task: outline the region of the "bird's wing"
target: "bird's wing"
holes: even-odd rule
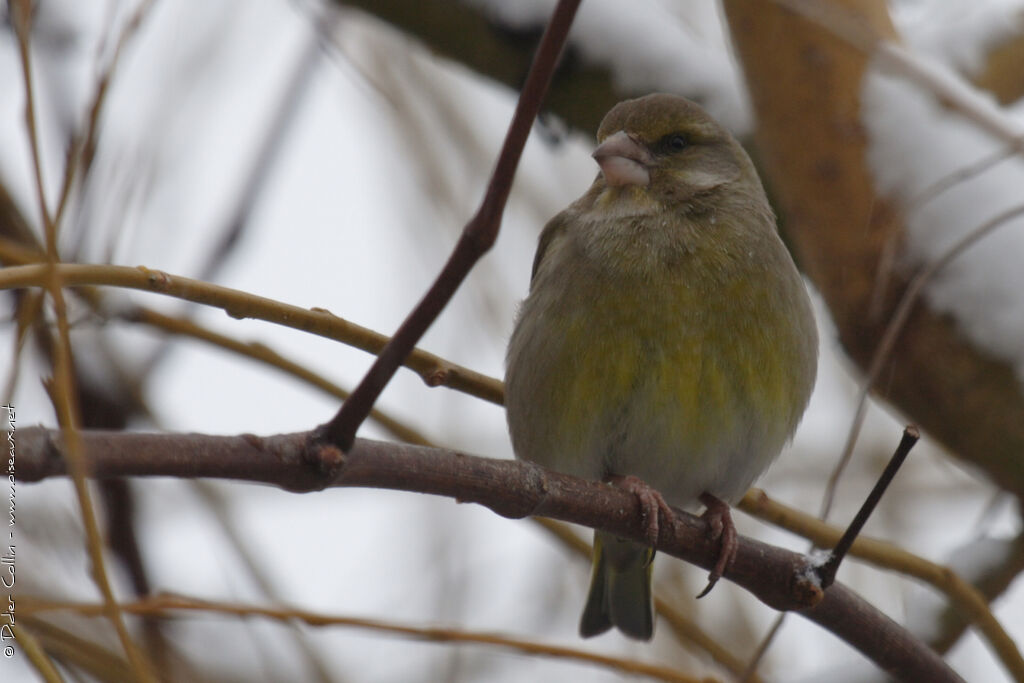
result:
[[[552,218],[546,225],[542,231],[539,240],[532,267],[531,276],[531,286],[535,279],[546,252],[551,243],[566,230],[568,224],[566,220],[566,213],[564,210]]]

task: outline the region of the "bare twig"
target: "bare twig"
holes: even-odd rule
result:
[[[89,108],[84,133],[73,134],[68,149],[68,155],[54,220],[57,226],[61,226],[76,175],[81,167],[83,175],[88,173],[95,155],[96,140],[103,107],[114,75],[124,48],[135,35],[156,0],[144,0],[125,23],[118,38],[109,62],[99,75]]]
[[[978,591],[983,600],[992,605],[1013,583],[1024,570],[1024,534],[1019,534],[1015,539],[1003,541],[1009,548],[1000,562],[983,564],[982,571],[971,576],[970,584]],[[971,625],[972,619],[950,598],[948,608],[938,618],[940,627],[938,632],[928,639],[929,645],[941,654],[948,652],[955,645],[966,630]]]
[[[134,306],[124,310],[119,310],[115,315],[125,320],[149,325],[175,335],[186,336],[221,347],[277,368],[341,400],[345,400],[349,396],[349,392],[306,367],[285,357],[263,344],[256,342],[243,342],[215,332],[186,318],[169,316],[143,306]],[[369,415],[399,440],[420,445],[431,445],[422,434],[383,411],[375,408]],[[44,258],[42,254],[27,249],[23,250],[7,240],[0,238],[0,260],[16,263],[35,263]],[[73,290],[82,295],[98,315],[108,316],[103,309],[98,291],[90,287],[81,287]],[[498,389],[490,391],[501,401],[501,386],[499,380],[488,380],[487,385]],[[12,386],[21,365],[15,361],[12,365],[12,379],[8,384]],[[22,345],[22,335],[19,331],[15,354],[19,353]],[[412,361],[424,352],[414,350]],[[7,396],[14,391],[8,388]]]
[[[954,170],[923,189],[917,194],[910,198],[903,210],[908,215],[914,213],[921,207],[946,191],[979,175],[1019,153],[1020,150],[1014,147],[1005,147],[995,151],[968,165]]]
[[[757,679],[757,670],[761,662],[771,646],[785,622],[787,613],[781,612],[776,617],[768,631],[762,638],[757,648],[754,653],[749,659],[743,672],[740,677],[740,683],[754,683]]]
[[[251,145],[257,149],[249,165],[248,172],[238,192],[228,218],[220,231],[219,237],[206,256],[204,264],[196,271],[198,279],[212,280],[239,240],[250,220],[251,215],[265,191],[268,179],[276,168],[275,161],[279,155],[305,102],[322,55],[322,49],[319,43],[319,33],[331,29],[314,25],[315,34],[308,37],[304,48],[289,71],[288,82],[280,94],[260,139]]]
[[[123,610],[136,614],[166,616],[183,612],[214,613],[239,617],[262,617],[284,622],[301,622],[312,627],[344,626],[399,635],[426,641],[448,643],[472,643],[514,650],[522,653],[593,664],[615,671],[678,683],[701,683],[709,679],[698,679],[668,668],[630,659],[608,656],[573,648],[554,646],[544,643],[499,635],[436,627],[424,627],[379,620],[326,615],[295,608],[256,607],[240,604],[209,601],[174,595],[163,595],[122,605]],[[50,611],[68,611],[80,615],[99,614],[98,606],[87,603],[57,603],[30,599],[25,609],[30,615]]]
[[[38,119],[35,109],[35,93],[31,62],[31,51],[29,43],[32,13],[31,3],[25,0],[13,0],[9,5],[10,17],[17,38],[25,97],[25,120],[32,161],[32,169],[34,176],[34,185],[40,216],[46,229],[48,243],[51,238],[50,232],[55,228],[47,202],[37,124]]]
[[[205,481],[190,482],[194,491],[216,521],[234,553],[264,597],[281,607],[285,603],[275,585],[270,568],[248,547],[236,521],[232,518],[230,505],[222,488]],[[330,668],[323,655],[310,641],[309,635],[296,622],[289,622],[288,627],[297,650],[301,652],[311,670],[309,681],[317,680],[321,683],[332,683]]]
[[[680,643],[685,642],[705,652],[716,662],[726,670],[737,676],[744,672],[745,663],[734,655],[722,644],[718,642],[693,621],[692,615],[680,601],[661,597],[660,586],[656,585],[654,599],[655,610],[658,616],[672,631]],[[566,547],[581,558],[589,563],[592,557],[593,549],[591,544],[586,541],[567,524],[543,517],[533,517],[534,521],[557,539]],[[747,679],[747,683],[761,683],[761,679],[755,675]]]
[[[350,397],[331,421],[318,430],[318,437],[345,450],[351,446],[356,432],[385,386],[425,332],[441,312],[480,257],[490,249],[497,237],[500,221],[522,151],[553,74],[580,0],[560,0],[545,31],[523,88],[503,146],[480,208],[466,226],[452,254],[432,286],[399,328]]]
[[[864,526],[909,453],[920,437],[918,429],[911,424],[905,428],[902,439],[887,466],[850,524],[829,555],[827,561],[817,570],[822,586],[826,588],[833,583],[840,564]]]
[[[286,357],[260,342],[244,342],[216,332],[189,319],[169,316],[154,310],[142,307],[135,307],[119,314],[123,319],[152,326],[169,334],[192,338],[228,350],[278,369],[341,400],[345,400],[351,393],[309,368]],[[376,408],[370,412],[370,417],[397,439],[407,443],[422,445],[432,445],[421,433],[380,409]]]
[[[893,571],[921,580],[944,594],[961,614],[974,625],[1008,671],[1013,672],[1016,678],[1024,681],[1024,659],[1013,640],[994,615],[985,596],[948,567],[934,563],[892,544],[872,538],[861,536],[855,540],[850,550],[850,554],[882,569]],[[811,515],[772,500],[760,489],[750,489],[738,507],[751,515],[810,540],[818,547],[828,547],[837,543],[843,531]]]
[[[155,681],[155,677],[145,657],[133,641],[117,604],[103,554],[102,538],[88,486],[77,426],[80,422],[80,413],[75,394],[68,319],[62,281],[58,271],[57,226],[47,204],[36,119],[31,62],[30,38],[32,10],[31,3],[24,0],[16,0],[10,4],[21,61],[26,100],[25,114],[32,156],[36,192],[44,230],[47,262],[44,267],[45,284],[54,306],[58,332],[53,360],[52,399],[59,423],[66,429],[62,436],[66,445],[65,458],[74,486],[86,537],[86,547],[92,566],[92,577],[103,598],[105,615],[112,624],[130,662],[136,678],[141,681]]]
[[[323,309],[306,309],[233,289],[142,267],[61,263],[54,266],[65,286],[104,285],[132,288],[170,296],[223,309],[232,317],[260,319],[339,341],[371,353],[377,353],[389,339],[383,335],[345,320]],[[418,373],[428,386],[445,386],[500,405],[503,401],[503,385],[499,381],[416,348],[403,364]],[[38,264],[0,268],[0,289],[47,286],[49,267]]]
[[[831,508],[841,475],[850,460],[866,415],[868,395],[876,382],[883,366],[890,355],[897,339],[926,285],[934,276],[965,251],[996,229],[1024,213],[1024,204],[1007,210],[993,217],[954,243],[942,256],[931,263],[915,276],[907,286],[886,328],[882,338],[875,350],[859,391],[856,411],[841,456],[828,481],[820,514],[821,519],[826,519]]]
[[[111,650],[92,639],[80,636],[51,622],[26,613],[18,623],[23,627],[23,631],[35,640],[37,646],[44,652],[50,654],[63,665],[63,670],[68,672],[69,678],[74,681],[89,680],[105,683],[119,683],[133,680],[131,664],[119,653]],[[64,683],[65,678],[59,677],[54,680]],[[198,680],[193,677],[185,680]]]
[[[28,657],[29,661],[46,683],[63,683],[63,679],[43,647],[30,631],[21,624],[10,624],[10,629]]]

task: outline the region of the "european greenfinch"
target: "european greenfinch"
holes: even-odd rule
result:
[[[533,266],[530,292],[520,307],[507,352],[506,393],[507,419],[516,456],[566,474],[619,484],[638,494],[649,524],[669,505],[685,508],[701,503],[722,551],[709,588],[736,551],[736,536],[728,510],[789,441],[808,403],[816,375],[818,339],[810,302],[798,270],[778,235],[773,213],[751,160],[733,136],[693,102],[668,94],[654,94],[617,104],[602,121],[594,154],[601,171],[587,192],[550,221],[541,234]],[[579,629],[585,638],[614,627],[631,637],[648,640],[653,632],[651,574],[654,551],[650,546],[597,530],[595,536],[591,587]]]

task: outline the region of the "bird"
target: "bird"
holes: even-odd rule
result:
[[[790,440],[809,402],[817,370],[818,336],[810,300],[801,275],[777,231],[776,220],[756,170],[741,144],[699,105],[678,95],[655,93],[615,104],[601,122],[593,155],[600,169],[589,190],[548,222],[539,236],[528,294],[518,307],[506,354],[506,417],[515,456],[555,471],[622,487],[638,496],[648,527],[647,544],[596,530],[590,588],[578,631],[587,638],[615,627],[630,638],[650,640],[654,627],[651,579],[659,514],[705,506],[704,517],[721,550],[707,589],[724,573],[738,546],[729,510]]]

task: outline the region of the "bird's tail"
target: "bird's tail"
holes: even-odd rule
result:
[[[589,594],[580,623],[580,635],[586,638],[600,634],[614,626],[627,635],[636,639],[649,640],[653,632],[653,610],[651,580],[654,552],[653,548],[606,532],[596,531],[593,552],[593,569]]]

